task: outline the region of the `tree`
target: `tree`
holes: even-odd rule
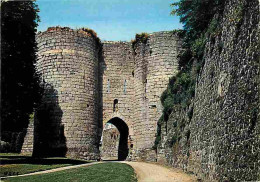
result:
[[[40,100],[40,93],[39,78],[35,71],[36,53],[36,42],[35,38],[36,34],[36,30],[39,20],[37,13],[39,10],[34,1],[6,1],[1,3],[1,130],[4,131],[19,132],[28,125],[29,116],[33,111],[34,108]],[[2,140],[5,140],[4,136],[2,134]]]
[[[192,42],[199,38],[200,38],[201,34],[203,34],[208,27],[215,14],[222,14],[224,9],[225,0],[181,0],[179,1],[171,4],[172,7],[177,7],[172,10],[171,14],[180,16],[180,22],[184,24],[184,30],[186,31],[185,42],[187,46],[191,46]]]

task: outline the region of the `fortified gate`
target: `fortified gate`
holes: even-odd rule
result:
[[[37,69],[40,74],[44,88],[43,102],[36,112],[34,124],[28,126],[34,132],[28,132],[22,150],[24,152],[33,151],[34,156],[52,156],[56,155],[78,157],[90,159],[100,159],[99,145],[103,145],[101,138],[103,129],[107,123],[113,124],[118,130],[120,134],[119,138],[118,159],[123,160],[129,157],[135,160],[140,158],[148,160],[156,153],[152,150],[157,130],[157,122],[161,115],[163,109],[160,102],[160,96],[167,86],[170,77],[175,75],[178,70],[177,56],[181,48],[181,39],[172,32],[157,32],[149,35],[147,41],[138,41],[134,44],[130,42],[116,42],[106,41],[101,43],[87,32],[81,29],[75,30],[69,28],[53,27],[37,35],[38,53]]]

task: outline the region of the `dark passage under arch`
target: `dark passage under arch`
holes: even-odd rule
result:
[[[108,121],[107,123],[113,124],[118,130],[120,134],[119,144],[118,149],[118,160],[121,161],[125,160],[127,158],[129,150],[128,145],[128,141],[129,129],[126,123],[121,119],[117,117],[115,117]]]

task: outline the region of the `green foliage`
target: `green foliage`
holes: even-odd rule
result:
[[[186,108],[190,103],[190,99],[194,96],[195,90],[195,79],[191,77],[191,73],[179,72],[178,74],[170,79],[167,89],[164,91],[161,97],[161,101],[164,108],[164,114],[170,114],[174,105],[180,105],[184,108]]]
[[[29,116],[40,101],[41,97],[41,91],[39,84],[39,77],[37,74],[35,69],[36,57],[35,53],[37,48],[35,38],[36,30],[39,20],[37,13],[39,10],[34,1],[7,1],[1,3],[1,61],[2,65],[1,82],[2,89],[1,106],[1,115],[2,131],[12,131],[17,132],[22,131],[22,129],[26,127],[29,121]],[[11,139],[5,138],[1,140],[8,141]]]
[[[141,41],[142,43],[146,43],[149,37],[149,34],[144,32],[140,34],[136,34],[135,39],[137,41]]]
[[[214,37],[220,34],[219,23],[219,18],[215,18],[220,16],[215,15],[222,15],[224,8],[225,0],[198,0],[194,1],[186,0],[180,0],[180,1],[172,4],[173,9],[171,14],[180,16],[180,20],[184,25],[184,29],[185,35],[183,36],[184,41],[183,46],[184,50],[179,56],[179,65],[181,70],[189,70],[192,64],[192,59],[195,57],[199,65],[198,73],[203,64],[203,55],[206,42],[208,37],[212,36]]]
[[[174,35],[175,34],[180,37],[184,37],[186,32],[184,30],[180,29],[175,29],[171,31]]]
[[[33,123],[34,122],[34,118],[35,114],[33,111],[33,113],[29,115],[29,123]]]
[[[181,0],[171,5],[174,8],[171,13],[171,14],[180,16],[180,22],[184,24],[184,29],[186,32],[185,40],[184,41],[186,45],[185,47],[189,47],[192,45],[193,41],[200,37],[202,33],[206,30],[209,24],[209,23],[213,18],[216,13],[223,13],[225,0],[198,0],[194,1],[186,0]]]
[[[194,95],[195,91],[195,84],[196,78],[192,77],[191,70],[193,64],[193,60],[196,59],[197,61],[196,68],[198,74],[200,70],[204,63],[204,59],[203,58],[205,46],[208,39],[208,37],[214,37],[220,34],[219,23],[219,19],[215,17],[216,14],[223,13],[224,6],[225,0],[199,0],[195,1],[185,0],[179,0],[181,1],[172,4],[172,6],[177,8],[173,9],[172,14],[180,16],[180,20],[184,25],[184,31],[181,32],[184,34],[184,41],[183,45],[184,51],[180,52],[179,59],[180,72],[176,76],[171,78],[169,82],[167,90],[162,94],[161,99],[162,104],[164,108],[164,115],[168,116],[171,112],[174,105],[180,105],[185,109],[190,103],[190,101]]]
[[[206,44],[207,38],[206,40],[204,33],[202,36],[195,40],[191,46],[192,56],[196,58],[201,58],[203,57],[204,49]]]
[[[215,18],[213,18],[210,23],[208,27],[206,32],[206,36],[212,36],[214,37],[220,35],[221,31],[219,23],[219,20]]]
[[[154,144],[155,145],[151,148],[156,149],[157,149],[159,142],[160,144],[161,138],[161,125],[164,119],[164,116],[162,115],[157,123],[157,129],[156,138]]]
[[[204,64],[204,51],[207,41],[215,41],[215,37],[219,36],[221,34],[220,23],[219,23],[224,10],[225,0],[198,0],[194,1],[188,0],[180,0],[172,4],[173,9],[171,13],[172,15],[176,15],[180,17],[180,22],[184,24],[184,29],[181,34],[183,38],[183,46],[182,44],[183,51],[178,55],[179,61],[178,60],[180,72],[175,76],[170,79],[168,86],[161,96],[161,102],[164,108],[163,111],[163,121],[167,121],[170,114],[175,106],[181,106],[183,109],[188,107],[190,105],[191,101],[195,94],[195,90],[196,74],[192,73],[193,71],[192,67],[195,66],[198,75]],[[193,110],[188,113],[189,120],[191,119],[193,114]],[[224,45],[219,45],[221,52]],[[196,60],[196,65],[193,65],[194,60]],[[180,127],[182,128],[181,125],[186,123],[180,123]]]
[[[157,146],[161,139],[161,123],[168,120],[168,119],[170,115],[173,110],[173,107],[177,105],[183,107],[181,108],[185,108],[189,106],[192,98],[193,98],[195,91],[195,79],[191,77],[190,73],[183,72],[179,72],[178,74],[170,79],[167,89],[162,93],[161,98],[161,102],[163,106],[163,113],[157,124],[157,133],[154,147],[152,148],[157,148]],[[173,127],[177,127],[177,122],[175,122]],[[182,122],[179,127],[182,127],[182,124],[186,124]]]
[[[131,41],[132,43],[132,47],[135,48],[135,45],[139,42],[146,44],[149,37],[149,34],[144,32],[140,34],[136,34],[135,38],[136,39]]]

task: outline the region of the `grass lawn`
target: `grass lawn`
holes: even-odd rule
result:
[[[55,157],[49,158],[32,158],[31,156],[27,156],[19,154],[9,153],[0,153],[0,177],[7,176],[18,175],[23,174],[50,169],[61,167],[74,165],[87,163],[87,161],[82,160],[78,160],[66,158],[53,158]]]
[[[108,163],[95,164],[87,167],[82,167],[74,169],[70,169],[62,171],[51,173],[46,174],[29,176],[21,177],[10,178],[3,181],[18,182],[53,182],[51,181],[60,182],[72,182],[70,181],[77,182],[131,182],[137,182],[133,168],[127,164],[119,163],[108,162]]]

